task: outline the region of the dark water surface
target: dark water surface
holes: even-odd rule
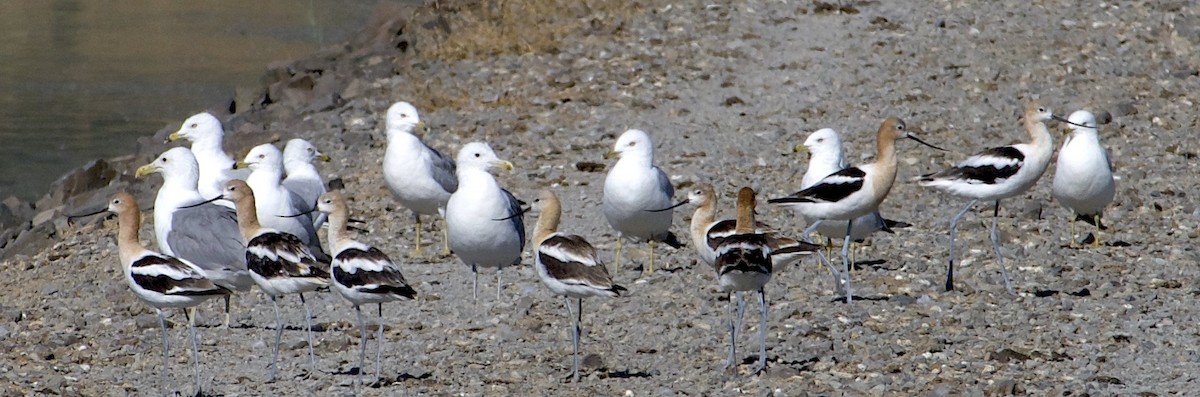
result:
[[[13,195],[30,200],[40,196],[58,176],[93,159],[131,153],[138,137],[148,135],[170,124],[175,126],[192,113],[225,105],[236,87],[256,84],[269,62],[301,57],[320,48],[343,41],[361,27],[378,1],[302,0],[107,1],[69,0],[3,0],[0,4],[0,199]]]

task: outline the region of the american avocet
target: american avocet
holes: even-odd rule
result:
[[[525,234],[522,209],[518,200],[509,192],[500,186],[490,171],[499,168],[513,170],[512,162],[500,160],[486,143],[473,142],[465,145],[459,152],[457,158],[457,175],[459,186],[447,203],[446,212],[449,242],[453,253],[470,266],[474,276],[473,295],[477,300],[478,282],[478,266],[497,268],[497,300],[501,292],[500,273],[503,267],[518,264],[525,245]]]
[[[1052,154],[1053,146],[1052,138],[1044,122],[1054,119],[1062,120],[1048,108],[1042,106],[1032,99],[1026,103],[1023,119],[1024,126],[1032,142],[991,148],[985,150],[961,162],[954,167],[942,171],[921,176],[918,180],[920,185],[934,188],[958,197],[971,198],[970,202],[950,220],[950,231],[949,256],[945,289],[949,291],[954,289],[953,284],[955,231],[959,220],[980,200],[995,202],[990,237],[1004,280],[1007,291],[1012,293],[1011,283],[1001,255],[996,225],[1001,200],[1021,194],[1034,185],[1047,168]]]
[[[1094,246],[1100,246],[1099,231],[1104,228],[1100,220],[1103,210],[1114,198],[1116,189],[1110,161],[1107,152],[1098,139],[1095,116],[1089,112],[1081,110],[1071,114],[1068,119],[1072,124],[1068,126],[1072,132],[1067,138],[1059,152],[1052,188],[1052,195],[1061,203],[1073,212],[1071,220],[1071,246],[1076,244],[1076,221],[1081,220],[1095,226]]]
[[[734,234],[722,238],[717,245],[714,265],[721,290],[730,294],[728,307],[730,339],[729,355],[725,365],[736,373],[737,363],[736,354],[737,332],[740,327],[740,304],[735,304],[734,294],[738,295],[737,302],[741,302],[740,293],[744,291],[758,291],[761,315],[760,320],[760,343],[759,362],[753,373],[759,373],[766,369],[766,335],[768,308],[765,292],[765,285],[771,278],[773,269],[771,243],[766,235],[755,231],[754,211],[756,206],[755,192],[746,186],[738,192],[736,227]]]
[[[148,250],[139,242],[138,233],[141,217],[140,210],[133,195],[123,192],[115,195],[107,208],[118,215],[118,235],[117,239],[119,256],[123,266],[124,276],[131,289],[140,300],[155,308],[162,332],[163,344],[163,371],[161,378],[163,390],[167,389],[168,349],[168,336],[162,310],[166,308],[181,308],[187,318],[192,347],[192,359],[194,368],[196,395],[201,395],[201,385],[197,336],[192,319],[186,309],[197,305],[205,300],[230,294],[229,290],[215,284],[204,275],[204,271],[189,262]]]
[[[383,164],[383,171],[386,183],[401,205],[412,211],[417,225],[413,251],[413,255],[420,255],[422,222],[421,215],[434,215],[443,214],[452,193],[457,190],[458,182],[454,161],[421,141],[413,132],[418,129],[427,132],[426,126],[419,118],[416,108],[407,102],[397,102],[389,108],[386,115],[387,147]],[[449,237],[444,234],[444,255],[450,255]],[[448,233],[447,229],[443,229],[444,233]]]
[[[306,203],[299,195],[283,186],[283,163],[282,154],[277,147],[269,143],[256,146],[250,150],[243,161],[237,162],[237,168],[250,168],[251,174],[244,180],[254,191],[255,201],[258,221],[266,228],[293,235],[300,239],[320,262],[327,263],[331,260],[321,246],[312,218],[312,207],[315,201]]]
[[[608,222],[618,232],[614,268],[619,270],[622,242],[622,238],[628,238],[634,241],[648,241],[650,249],[649,272],[654,271],[654,247],[656,241],[661,241],[675,248],[682,246],[675,235],[669,231],[672,221],[674,188],[666,174],[653,163],[653,147],[649,136],[641,130],[628,130],[621,135],[612,149],[605,155],[606,159],[619,155],[619,159],[606,176],[603,192],[602,205],[603,212]]]
[[[234,202],[237,209],[239,226],[246,245],[246,261],[252,277],[261,290],[271,298],[276,320],[276,335],[271,367],[270,379],[274,381],[277,370],[279,348],[283,330],[276,300],[283,295],[298,294],[305,312],[308,348],[312,370],[316,369],[315,354],[313,349],[311,323],[312,314],[302,294],[328,285],[329,273],[319,265],[308,247],[296,235],[262,227],[256,211],[255,193],[245,181],[233,180],[227,183],[223,198]]]
[[[541,193],[533,206],[539,212],[533,239],[535,246],[534,252],[536,269],[541,280],[553,293],[564,296],[569,316],[575,321],[572,331],[573,354],[572,369],[572,381],[579,382],[579,344],[582,316],[582,299],[588,297],[615,297],[627,289],[614,283],[605,266],[601,263],[594,247],[581,236],[564,234],[557,231],[558,225],[561,218],[561,203],[553,192],[546,190]],[[577,299],[577,310],[572,314],[570,302],[572,298]]]
[[[360,306],[366,304],[377,303],[380,321],[377,331],[377,352],[374,384],[379,382],[383,332],[382,315],[382,303],[406,299],[415,299],[416,292],[406,281],[399,268],[386,254],[376,248],[354,240],[349,237],[346,229],[349,216],[349,208],[342,194],[336,190],[321,195],[317,203],[318,210],[328,215],[329,231],[328,244],[333,257],[331,272],[334,287],[342,296],[354,306],[360,331],[361,345],[356,385],[360,383],[365,358],[367,331],[365,327]]]
[[[907,138],[936,149],[944,150],[918,139],[901,119],[893,117],[885,120],[877,130],[877,150],[875,162],[842,169],[822,179],[814,185],[788,196],[769,200],[768,202],[788,205],[806,218],[815,220],[804,233],[806,237],[822,223],[828,221],[842,221],[847,225],[842,249],[843,263],[842,273],[847,304],[853,300],[849,274],[849,252],[850,240],[853,235],[853,219],[875,212],[893,186],[897,172],[897,157],[895,151],[895,140]]]
[[[235,160],[225,150],[223,146],[224,131],[221,122],[210,113],[204,112],[189,117],[182,124],[180,129],[169,135],[168,141],[175,141],[185,139],[191,142],[191,149],[199,165],[199,175],[198,190],[202,196],[209,198],[221,195],[224,187],[224,183],[230,179],[245,179],[249,173],[244,171],[234,171]]]
[[[288,141],[283,151],[283,165],[286,176],[281,182],[284,187],[298,196],[304,206],[313,206],[320,195],[326,192],[325,182],[312,162],[318,160],[326,162],[330,161],[331,157],[319,151],[307,140],[297,138]],[[313,226],[318,229],[325,221],[325,214],[313,214]]]
[[[134,176],[141,178],[155,172],[162,175],[163,183],[157,194],[154,207],[154,220],[157,243],[163,254],[183,259],[201,268],[212,282],[227,289],[239,292],[247,292],[254,283],[245,264],[245,248],[237,223],[236,213],[233,209],[217,203],[195,204],[206,201],[197,190],[198,165],[190,150],[181,146],[168,150],[150,163],[138,168]],[[225,325],[230,327],[230,295],[225,295]]]
[[[718,221],[715,216],[717,198],[713,185],[701,182],[688,191],[687,202],[697,205],[690,222],[690,232],[693,245],[697,253],[706,264],[713,265],[716,259],[716,247],[722,239],[736,233],[736,219],[725,219]],[[755,232],[764,234],[771,245],[773,265],[778,268],[792,263],[820,248],[821,246],[781,236],[768,225],[761,222],[755,222]]]

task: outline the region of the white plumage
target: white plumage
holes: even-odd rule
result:
[[[1081,219],[1096,226],[1097,233],[1094,237],[1095,244],[1099,244],[1100,217],[1105,207],[1113,201],[1116,191],[1116,185],[1107,151],[1099,141],[1095,116],[1089,112],[1081,110],[1073,113],[1068,117],[1070,133],[1059,152],[1052,187],[1053,197],[1066,207],[1073,211],[1071,223],[1072,233],[1072,244],[1075,244],[1075,219]]]

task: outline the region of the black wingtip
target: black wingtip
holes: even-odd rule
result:
[[[767,202],[773,204],[803,203],[812,202],[810,199],[802,197],[790,196],[785,197],[769,199],[768,198]]]
[[[626,292],[629,290],[628,289],[620,285],[618,285],[614,284],[609,290],[615,293],[619,296],[621,292]]]

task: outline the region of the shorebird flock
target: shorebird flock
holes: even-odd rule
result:
[[[684,246],[671,230],[674,209],[689,203],[695,206],[688,231],[700,263],[710,265],[719,290],[728,294],[729,351],[723,368],[736,375],[738,371],[737,338],[745,308],[742,292],[757,292],[760,310],[758,361],[749,374],[766,370],[767,286],[775,270],[811,255],[818,256],[833,277],[833,287],[840,299],[851,304],[855,296],[850,281],[852,244],[908,224],[885,219],[878,210],[897,180],[897,150],[904,139],[943,151],[917,137],[922,131],[898,118],[885,118],[877,129],[874,162],[847,164],[838,133],[830,128],[817,130],[794,149],[811,153],[809,165],[795,193],[767,199],[767,203],[794,209],[797,219],[778,219],[774,228],[755,217],[760,193],[746,186],[737,192],[736,219],[718,219],[717,190],[700,180],[677,202],[674,185],[654,160],[654,148],[649,133],[632,128],[619,136],[606,157],[618,157],[603,182],[602,213],[617,235],[615,253],[604,256],[586,237],[558,231],[564,208],[553,190],[542,191],[529,207],[497,182],[494,172],[514,170],[514,163],[499,158],[486,142],[465,143],[453,159],[423,142],[418,134],[428,132],[412,103],[398,102],[386,110],[387,147],[383,162],[383,180],[403,207],[411,211],[418,230],[411,255],[420,256],[422,215],[443,218],[443,250],[458,257],[474,274],[473,296],[478,300],[478,268],[496,268],[496,299],[502,299],[501,269],[521,264],[526,245],[525,213],[531,209],[537,217],[529,245],[538,276],[551,293],[563,297],[571,328],[573,351],[570,380],[580,381],[579,354],[584,297],[617,298],[628,289],[615,283],[623,241],[648,242],[650,254],[643,272],[654,272],[656,242],[678,248]],[[223,129],[217,117],[204,113],[189,117],[168,140],[190,140],[191,148],[174,147],[136,171],[136,176],[163,175],[152,215],[159,252],[147,250],[136,238],[141,213],[131,194],[117,194],[107,209],[119,215],[118,248],[126,279],[135,295],[161,314],[163,308],[191,308],[209,298],[225,298],[225,325],[230,323],[230,297],[256,285],[271,301],[275,311],[275,340],[268,379],[276,379],[282,326],[277,299],[296,294],[304,308],[312,377],[317,372],[311,329],[312,318],[304,294],[332,287],[355,309],[361,337],[355,392],[360,388],[368,333],[360,307],[376,303],[378,310],[375,386],[381,378],[383,303],[415,299],[419,294],[403,276],[400,265],[378,248],[351,238],[347,191],[328,191],[313,161],[330,159],[307,141],[293,138],[282,151],[271,143],[256,146],[239,162],[223,150]],[[1007,291],[1014,291],[996,232],[1001,201],[1027,192],[1041,178],[1053,156],[1053,138],[1046,123],[1063,122],[1071,131],[1058,155],[1052,196],[1071,211],[1071,246],[1077,245],[1076,219],[1096,226],[1089,242],[1098,246],[1102,212],[1115,196],[1115,182],[1106,152],[1099,140],[1095,115],[1081,110],[1064,119],[1031,99],[1022,115],[1029,142],[985,149],[952,167],[916,178],[918,184],[970,201],[950,219],[945,290],[954,290],[956,228],[966,213],[981,200],[994,203],[990,238]],[[188,312],[197,392],[201,390],[193,314]],[[802,233],[791,237],[777,227],[799,219],[807,224]],[[823,248],[832,256],[832,241],[841,239],[841,267],[832,264]],[[163,325],[163,385],[166,389],[167,333]],[[322,245],[316,230],[327,226],[327,245]],[[604,264],[604,257],[612,258],[612,270]]]

